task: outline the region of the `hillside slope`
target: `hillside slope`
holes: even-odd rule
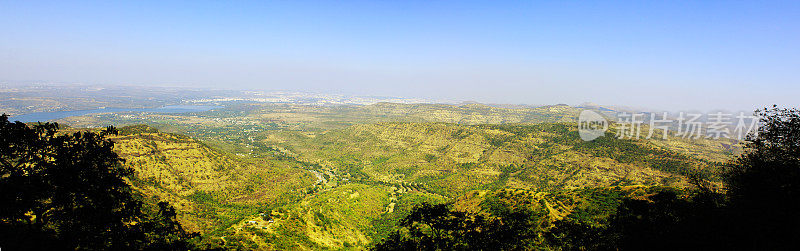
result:
[[[135,176],[131,181],[137,189],[147,196],[169,201],[181,212],[180,220],[188,229],[207,233],[225,224],[256,212],[263,207],[295,200],[287,197],[301,197],[301,191],[314,185],[314,176],[307,171],[280,163],[249,161],[236,158],[208,147],[203,143],[183,135],[163,133],[146,126],[130,126],[120,128],[120,135],[110,137],[115,143],[115,150],[126,160],[125,164],[135,169]]]
[[[442,123],[378,123],[352,126],[341,130],[334,130],[312,135],[283,133],[277,133],[268,137],[267,144],[273,144],[282,148],[291,156],[329,168],[343,177],[374,180],[390,183],[406,184],[445,196],[450,197],[475,189],[519,188],[546,191],[587,187],[603,187],[617,185],[662,185],[683,187],[687,185],[681,173],[688,170],[710,170],[715,168],[713,163],[675,152],[644,140],[620,140],[610,135],[591,142],[586,142],[579,139],[576,128],[567,124],[510,125],[462,125]]]

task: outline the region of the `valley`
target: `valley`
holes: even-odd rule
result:
[[[73,130],[118,125],[121,134],[112,137],[117,152],[136,173],[130,182],[143,195],[153,201],[166,200],[177,208],[179,221],[188,229],[202,234],[201,246],[255,249],[364,249],[387,237],[413,208],[424,203],[449,203],[459,210],[483,212],[491,201],[531,204],[534,211],[541,212],[543,228],[553,221],[569,218],[601,226],[623,198],[641,197],[663,189],[686,190],[692,187],[687,175],[701,173],[713,178],[732,153],[725,147],[733,143],[725,140],[645,139],[617,139],[613,129],[597,140],[587,142],[580,139],[574,122],[581,109],[564,105],[529,108],[501,108],[478,104],[448,105],[380,103],[369,105],[319,106],[300,104],[234,103],[211,111],[174,114],[137,113],[112,113],[65,118],[58,121]]]

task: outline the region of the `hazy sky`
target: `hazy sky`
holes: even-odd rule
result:
[[[233,89],[272,89],[469,100],[485,102],[541,104],[594,102],[666,109],[749,109],[762,104],[800,105],[800,1],[773,2],[757,1],[598,1],[484,1],[277,1],[273,2],[213,1],[209,2],[133,1],[122,3],[115,1],[79,2],[63,1],[0,1],[0,81],[11,83],[26,81],[120,85],[189,86]]]

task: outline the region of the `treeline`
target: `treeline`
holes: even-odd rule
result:
[[[374,246],[375,250],[499,250],[540,249],[573,250],[732,250],[788,250],[796,248],[800,235],[800,186],[800,110],[773,108],[759,111],[762,125],[757,134],[748,137],[743,154],[726,165],[721,178],[725,189],[719,189],[700,172],[689,176],[696,189],[686,194],[667,189],[648,196],[624,199],[604,224],[594,224],[583,220],[586,216],[568,217],[552,222],[547,221],[541,210],[532,210],[525,206],[497,203],[487,213],[458,211],[448,204],[433,205],[425,204],[416,208],[400,222],[399,227],[388,237]]]

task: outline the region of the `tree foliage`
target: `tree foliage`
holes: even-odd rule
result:
[[[493,207],[492,214],[471,213],[455,210],[448,204],[438,204],[434,205],[425,203],[412,210],[410,214],[400,221],[400,228],[374,247],[375,250],[505,250],[526,249],[538,242],[538,233],[541,229],[539,225],[542,215],[526,207],[512,207],[508,205]]]
[[[757,135],[750,135],[746,144],[746,151],[731,164],[726,177],[731,215],[740,221],[733,229],[732,237],[737,240],[750,240],[740,244],[753,248],[771,247],[780,249],[791,247],[800,235],[800,194],[800,110],[774,107],[757,111],[762,120]]]

